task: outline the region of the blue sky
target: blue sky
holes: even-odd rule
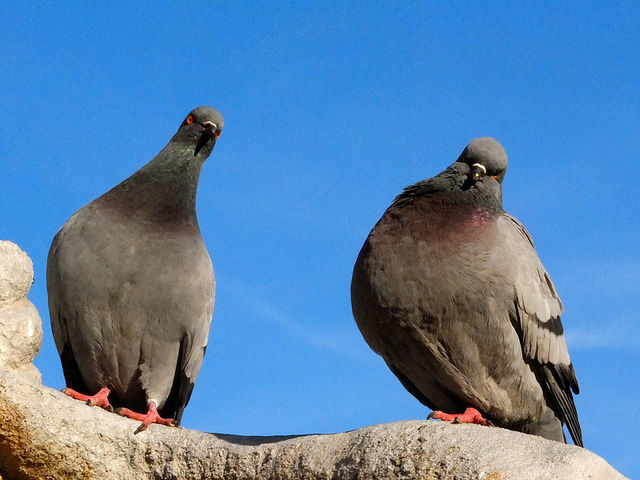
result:
[[[363,340],[350,314],[349,286],[353,263],[367,233],[402,187],[442,171],[476,136],[495,136],[509,153],[510,165],[504,186],[504,207],[526,225],[567,309],[562,318],[582,391],[576,400],[587,446],[630,477],[640,478],[638,453],[640,336],[637,315],[640,305],[640,273],[637,168],[640,116],[640,8],[636,2],[592,2],[584,5],[531,2],[480,5],[369,1],[365,2],[211,2],[186,6],[164,2],[132,7],[82,6],[69,9],[46,2],[17,6],[1,3],[0,78],[1,238],[16,242],[33,258],[36,277],[30,296],[42,315],[46,338],[37,361],[45,384],[60,389],[64,382],[49,326],[45,282],[46,255],[53,235],[73,212],[131,174],[162,149],[191,108],[209,103],[225,115],[225,130],[202,173],[197,204],[201,228],[215,266],[218,288],[210,345],[183,425],[206,431],[256,435],[337,432],[383,422],[425,418],[428,411],[409,395]]]

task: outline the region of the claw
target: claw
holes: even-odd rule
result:
[[[142,422],[134,432],[136,434],[147,429],[150,424],[156,423],[172,427],[178,426],[172,418],[162,418],[157,411],[157,407],[155,402],[151,401],[148,407],[148,412],[145,414],[138,413],[126,408],[120,408],[116,410],[118,414],[132,419],[141,421]]]
[[[448,414],[441,411],[435,411],[428,415],[427,419],[433,418],[451,422],[455,424],[464,423],[472,423],[487,426],[493,426],[492,422],[484,418],[480,412],[474,408],[468,407],[463,414]]]
[[[61,391],[67,395],[75,399],[83,401],[90,406],[97,406],[109,411],[114,411],[108,400],[108,396],[110,392],[109,388],[104,387],[95,394],[90,396],[78,392],[70,388],[63,388]]]

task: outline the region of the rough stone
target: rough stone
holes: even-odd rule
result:
[[[0,368],[9,368],[40,382],[40,371],[31,363],[40,350],[43,336],[42,323],[36,308],[26,297],[29,289],[33,282],[33,265],[26,253],[13,243],[6,241],[0,241]]]
[[[23,250],[10,241],[0,240],[0,305],[11,303],[26,296],[33,282],[34,274],[32,261]]]
[[[35,307],[28,299],[24,298],[7,305],[0,306],[0,367],[18,369],[31,363],[40,350],[43,334],[41,320]]]
[[[419,479],[568,480],[577,479],[620,480],[625,478],[598,456],[584,449],[506,430],[472,425],[454,425],[433,421],[407,421],[373,426],[338,434],[277,437],[251,437],[206,433],[192,430],[152,425],[146,431],[133,435],[138,423],[69,398],[58,392],[6,370],[0,372],[0,476],[17,480],[46,479],[233,479],[334,479]]]

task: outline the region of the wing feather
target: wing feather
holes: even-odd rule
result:
[[[572,393],[579,393],[579,386],[569,354],[560,317],[563,307],[554,285],[536,253],[532,239],[522,224],[512,216],[505,214],[499,220],[498,225],[506,247],[514,260],[514,282],[515,294],[514,305],[510,315],[520,335],[523,353],[536,373],[551,407],[562,421],[566,424],[572,437],[577,445],[582,445],[582,435]]]

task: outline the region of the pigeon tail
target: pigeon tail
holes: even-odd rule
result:
[[[541,437],[563,443],[568,443],[563,428],[562,422],[556,415],[551,408],[546,408],[538,419],[524,426],[522,430],[525,433],[541,436]],[[574,443],[578,446],[583,447],[582,437],[574,437]]]

